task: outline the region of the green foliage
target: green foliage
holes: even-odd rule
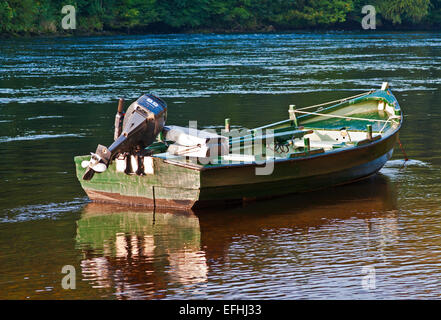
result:
[[[36,18],[38,14],[38,10],[39,4],[32,0],[10,0],[5,2],[2,7],[6,9],[7,15],[9,18],[7,22],[6,21],[8,31],[17,32],[32,32],[34,29]]]
[[[378,2],[377,7],[378,11],[385,19],[391,21],[395,24],[401,24],[405,20],[413,23],[420,22],[424,17],[428,15],[429,8],[430,4],[430,0],[383,0]]]
[[[110,29],[124,29],[129,30],[135,27],[145,27],[154,22],[158,21],[158,16],[156,0],[119,0],[114,2],[113,9],[112,6],[106,7],[108,19],[106,21],[106,26]]]
[[[225,31],[241,31],[282,30],[312,28],[331,28],[348,27],[361,29],[360,22],[363,16],[360,9],[367,4],[374,5],[378,13],[377,21],[393,26],[435,28],[439,28],[441,24],[441,0],[373,0],[369,2],[362,0],[0,0],[0,34],[62,33],[61,24],[62,15],[61,8],[68,3],[76,8],[77,24],[77,32],[84,33],[108,31],[137,32],[154,31],[158,28],[162,30],[177,31],[206,30]]]
[[[10,6],[9,3],[4,0],[0,0],[0,32],[6,32],[11,31],[13,27],[12,22],[13,14],[13,10]]]
[[[345,22],[348,11],[349,12],[353,9],[353,5],[352,1],[343,1],[335,0],[337,1],[319,0],[314,0],[306,2],[309,3],[296,11],[296,14],[304,20],[307,24],[311,26],[322,25],[331,25],[340,22]]]
[[[441,26],[441,0],[432,0],[431,3],[428,16],[426,18],[426,22],[427,24],[436,28],[440,28]]]
[[[209,10],[210,0],[161,0],[157,5],[161,22],[173,28],[181,28],[185,29],[190,28],[195,28],[203,26],[209,21]]]

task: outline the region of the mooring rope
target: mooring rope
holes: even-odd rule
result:
[[[405,151],[399,138],[398,136],[397,140],[401,149],[401,152],[402,150],[404,157],[405,155],[405,162],[407,162],[409,160],[407,155]]]

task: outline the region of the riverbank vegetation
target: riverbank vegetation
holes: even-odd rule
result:
[[[377,30],[402,30],[408,29],[439,30],[441,26],[441,0],[233,0],[52,0],[0,0],[0,34],[4,36],[66,34],[135,33],[162,32],[230,32],[281,31],[301,29],[346,29],[361,30],[362,10],[363,5],[373,5],[377,11],[376,20]],[[60,13],[64,5],[73,5],[76,10],[76,30],[62,30],[61,21],[65,14]]]

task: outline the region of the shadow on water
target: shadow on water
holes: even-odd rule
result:
[[[275,233],[288,230],[303,233],[315,228],[320,228],[337,220],[360,218],[365,220],[386,215],[390,218],[396,214],[396,194],[393,183],[384,175],[379,174],[366,180],[348,185],[316,192],[251,203],[228,209],[214,209],[198,212],[154,212],[139,208],[93,203],[86,205],[77,223],[76,246],[82,254],[81,269],[82,279],[91,284],[93,288],[104,291],[121,299],[154,299],[171,297],[182,288],[198,286],[209,282],[211,266],[226,258],[230,246],[239,236],[259,236],[269,230]],[[296,246],[295,242],[288,245]]]

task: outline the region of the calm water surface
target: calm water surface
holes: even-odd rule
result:
[[[258,35],[176,35],[0,40],[0,299],[169,299],[184,298],[243,299],[247,298],[280,299],[316,298],[321,299],[349,298],[360,299],[441,298],[441,89],[441,35],[428,33],[322,33],[297,33]],[[141,209],[89,203],[74,175],[73,156],[94,151],[98,143],[109,145],[113,136],[112,128],[117,97],[132,101],[145,92],[154,92],[169,103],[168,123],[186,125],[188,120],[197,120],[200,127],[220,126],[228,116],[234,125],[251,127],[286,118],[289,103],[303,107],[380,87],[382,81],[389,81],[406,115],[400,139],[410,159],[406,164],[398,146],[393,157],[378,175],[365,181],[312,194],[297,195],[235,207],[188,213],[152,212]],[[78,287],[74,290],[63,290],[61,285],[63,265],[74,265]],[[375,272],[375,288],[368,290],[361,285],[367,269]]]

